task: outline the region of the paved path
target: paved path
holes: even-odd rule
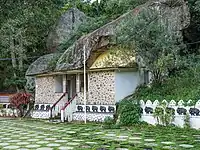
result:
[[[172,134],[162,134],[157,135],[154,132],[145,130],[141,132],[139,128],[131,130],[119,129],[110,129],[108,130],[102,129],[101,125],[60,124],[45,123],[40,121],[8,120],[0,120],[0,149],[10,150],[8,149],[21,150],[67,150],[69,149],[82,150],[86,149],[90,150],[94,149],[95,150],[129,150],[149,150],[152,148],[156,150],[167,149],[192,149],[196,150],[200,149],[200,134],[191,135],[192,137],[188,138],[184,133],[180,133],[179,140]]]

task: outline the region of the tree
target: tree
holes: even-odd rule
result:
[[[199,29],[200,23],[200,0],[188,0],[188,6],[189,4],[191,18],[189,27],[188,28],[184,30],[184,36],[186,43],[190,43],[191,44],[187,44],[190,54],[191,53],[199,54],[200,52],[200,48],[199,50],[200,46],[200,27]]]
[[[152,73],[152,81],[155,83],[161,83],[164,79],[164,78],[168,73],[168,71],[176,67],[177,67],[179,60],[179,56],[181,41],[179,36],[174,32],[168,30],[168,25],[164,23],[158,18],[158,14],[155,12],[150,12],[146,11],[140,14],[136,17],[130,16],[125,23],[124,21],[119,29],[117,34],[118,40],[118,44],[128,48],[133,52],[135,52],[138,58],[139,67],[144,67]]]
[[[48,53],[46,46],[46,38],[57,18],[61,12],[60,10],[65,0],[45,0],[47,1],[40,0],[34,1],[28,0],[22,0],[14,1],[6,0],[0,2],[0,52],[1,50],[0,58],[12,58],[7,60],[1,60],[1,62],[4,61],[2,64],[9,67],[5,68],[0,65],[0,71],[7,72],[6,76],[2,79],[4,81],[0,83],[0,90],[11,87],[15,87],[16,91],[23,89],[26,81],[24,76],[26,71],[29,64],[33,62],[36,58],[27,59],[29,57],[40,56]]]

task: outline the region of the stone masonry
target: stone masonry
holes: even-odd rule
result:
[[[99,72],[93,72],[89,74],[89,85],[88,102],[86,103],[90,104],[99,105],[111,105],[115,104],[115,72],[113,71],[104,71]]]
[[[102,71],[98,72],[93,72],[89,73],[88,78],[88,83],[87,100],[87,104],[92,105],[114,105],[115,103],[115,80],[114,71]],[[61,97],[62,93],[55,93],[55,80],[53,76],[47,76],[43,77],[37,77],[36,80],[36,103],[46,103],[50,104],[54,103]],[[83,93],[84,92],[77,92],[78,94],[77,100],[77,104],[84,104]],[[76,80],[76,84],[80,84],[80,81]]]
[[[55,93],[55,84],[54,77],[52,76],[46,76],[44,77],[37,77],[36,80],[36,92],[35,97],[36,103],[46,103],[51,104],[56,102],[54,101],[56,101],[60,98],[63,93]]]

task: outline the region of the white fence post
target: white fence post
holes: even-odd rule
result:
[[[61,122],[64,122],[65,120],[65,115],[64,110],[61,110]]]

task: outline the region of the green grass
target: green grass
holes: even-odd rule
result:
[[[186,144],[193,145],[193,148],[189,148],[192,150],[198,150],[200,146],[200,131],[195,130],[191,129],[183,129],[175,127],[156,127],[149,125],[136,125],[129,127],[123,127],[119,129],[103,129],[101,124],[94,124],[90,123],[86,125],[84,124],[66,124],[60,124],[48,123],[44,121],[32,120],[1,120],[0,123],[1,128],[0,131],[0,149],[3,149],[7,146],[2,146],[1,143],[7,143],[11,146],[19,146],[19,148],[26,148],[27,145],[18,145],[19,142],[9,143],[9,141],[16,140],[20,140],[20,142],[27,142],[30,144],[36,144],[42,147],[49,147],[48,144],[59,144],[59,146],[52,148],[56,150],[60,147],[71,147],[76,150],[96,150],[102,148],[106,148],[110,150],[114,150],[117,148],[126,148],[130,150],[143,150],[146,148],[153,148],[153,150],[161,150],[165,148],[165,146],[170,146],[161,142],[173,142],[169,145],[173,148],[183,150],[185,149],[179,145],[182,144]],[[49,143],[39,144],[36,143],[40,141],[46,141]],[[59,143],[59,140],[67,140],[63,143]],[[51,141],[48,141],[48,138],[55,138]],[[78,143],[77,145],[73,145],[74,143]],[[150,146],[147,145],[150,144]]]

